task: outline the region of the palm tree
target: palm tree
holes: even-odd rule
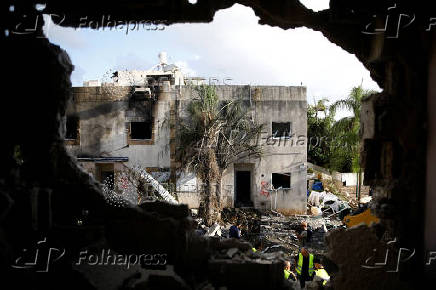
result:
[[[203,85],[195,87],[193,91],[196,95],[187,107],[185,118],[178,119],[178,147],[176,158],[184,169],[195,173],[202,183],[201,197],[199,214],[208,226],[220,219],[221,202],[220,198],[221,192],[221,180],[223,172],[229,165],[241,158],[258,158],[262,155],[261,145],[257,143],[263,126],[258,124],[250,118],[249,108],[240,98],[230,101],[219,101],[214,86]]]
[[[332,128],[333,134],[341,141],[338,149],[342,151],[342,155],[352,159],[347,161],[349,161],[350,169],[355,172],[360,169],[359,160],[359,139],[360,119],[361,103],[362,99],[374,93],[374,91],[363,89],[362,84],[356,87],[353,87],[348,97],[344,100],[337,101],[330,106],[330,110],[335,111],[339,108],[351,111],[353,115],[349,117],[345,117],[335,122]]]
[[[362,178],[361,177],[361,169],[359,160],[360,158],[360,150],[359,143],[360,139],[359,135],[360,123],[360,115],[362,99],[376,92],[375,91],[363,89],[362,84],[356,87],[353,87],[348,97],[344,100],[340,100],[334,103],[330,108],[333,112],[340,108],[349,110],[354,114],[350,117],[345,117],[335,122],[332,128],[333,133],[341,142],[333,149],[332,160],[333,165],[340,171],[352,171],[358,173],[358,184],[356,190],[357,197],[359,198],[360,187]]]
[[[322,99],[317,102],[314,101],[314,105],[308,105],[307,111],[308,135],[310,142],[307,155],[308,161],[321,166],[330,168],[330,157],[331,153],[329,140],[331,136],[331,129],[334,122],[334,116],[335,112],[330,110],[328,105],[326,105],[327,99]],[[312,146],[312,138],[316,138],[316,146]],[[323,111],[325,116],[319,118],[318,112],[320,112]],[[322,139],[327,138],[327,143]]]

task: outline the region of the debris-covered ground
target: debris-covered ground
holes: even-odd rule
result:
[[[286,216],[273,211],[262,211],[251,208],[224,208],[221,215],[222,220],[220,225],[215,225],[209,228],[200,224],[199,234],[209,236],[219,236],[222,238],[227,238],[229,234],[229,228],[233,225],[237,225],[241,230],[241,239],[250,243],[263,253],[267,254],[272,253],[283,252],[285,258],[290,259],[298,253],[298,250],[301,245],[297,237],[302,221],[306,221],[313,234],[311,241],[305,245],[313,254],[325,256],[326,252],[326,246],[324,240],[326,233],[331,230],[340,227],[344,227],[343,222],[336,217],[329,218],[321,216],[300,215]],[[227,253],[222,253],[223,256],[232,256],[236,253]],[[197,219],[200,223],[202,221]]]
[[[285,216],[271,212],[267,212],[262,216],[261,225],[261,230],[260,237],[262,238],[263,246],[263,250],[266,252],[277,251],[283,251],[288,257],[297,255],[299,248],[301,244],[297,237],[302,221],[307,222],[308,226],[312,231],[312,239],[305,245],[311,253],[321,255],[325,255],[326,251],[326,246],[324,240],[325,236],[328,231],[338,227],[343,227],[343,222],[335,218],[331,219],[320,216],[316,217],[307,215],[293,216]]]
[[[232,246],[216,250],[209,261],[211,268],[220,271],[227,265],[237,263],[246,265],[253,264],[261,267],[256,275],[262,275],[275,267],[283,268],[283,261],[289,261],[291,269],[295,275],[296,258],[303,245],[320,262],[316,262],[330,271],[336,267],[327,257],[327,246],[325,240],[326,235],[330,232],[348,226],[354,223],[365,222],[367,223],[375,219],[367,212],[363,214],[371,197],[369,193],[369,187],[362,187],[360,202],[356,197],[355,187],[346,187],[339,183],[332,180],[314,180],[309,186],[307,201],[307,214],[286,216],[273,210],[262,210],[251,208],[226,208],[222,210],[220,222],[210,227],[205,226],[200,219],[196,218],[199,225],[197,233],[210,238],[211,242],[218,241],[231,243],[237,241],[229,238],[231,232],[234,237],[235,229],[231,226],[236,226],[240,231],[240,238],[242,242],[246,242],[247,248],[241,249]],[[292,289],[299,289],[298,281],[293,284]],[[215,281],[219,281],[226,275],[218,275]],[[313,285],[322,287],[320,283],[314,281]],[[224,285],[226,281],[221,281]],[[271,277],[263,277],[267,279]]]

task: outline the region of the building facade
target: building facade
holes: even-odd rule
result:
[[[112,86],[74,87],[71,102],[68,106],[65,123],[66,137],[66,145],[70,153],[75,156],[80,164],[99,181],[112,178],[125,169],[139,166],[151,173],[159,182],[174,184],[172,190],[176,195],[179,202],[188,204],[192,208],[199,208],[199,180],[191,173],[182,172],[174,158],[176,135],[171,123],[175,124],[194,94],[194,87],[189,85],[178,85],[170,78],[153,75],[146,86]],[[221,187],[222,200],[225,207],[244,206],[277,210],[285,214],[306,213],[307,111],[306,88],[298,86],[289,87],[281,86],[248,86],[224,85],[215,87],[220,100],[226,100],[242,97],[250,107],[252,116],[257,122],[265,126],[260,141],[264,148],[262,157],[254,159],[246,158],[232,164],[224,171]]]

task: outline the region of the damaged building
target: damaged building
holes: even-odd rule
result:
[[[179,202],[187,204],[191,208],[198,208],[200,200],[199,190],[200,182],[194,174],[180,170],[180,165],[175,160],[177,137],[174,127],[187,105],[195,96],[195,84],[192,86],[192,78],[184,80],[179,69],[174,65],[166,65],[166,55],[161,52],[159,64],[148,71],[118,71],[113,73],[113,83],[95,86],[99,82],[85,82],[86,86],[73,88],[72,97],[66,111],[65,124],[66,145],[69,152],[76,157],[78,162],[99,181],[103,183],[106,179],[117,180],[116,175],[125,170],[133,170],[139,167],[144,169],[174,194]],[[264,86],[216,85],[215,90],[220,101],[242,98],[255,122],[263,125],[263,130],[257,141],[261,143],[264,151],[261,158],[244,157],[229,166],[223,173],[221,193],[224,207],[253,207],[263,209],[273,209],[289,214],[306,212],[306,172],[307,150],[306,140],[307,122],[307,113],[306,88],[301,86]]]
[[[113,289],[206,289],[225,287],[229,289],[293,289],[284,285],[282,264],[274,261],[265,262],[238,260],[218,261],[211,256],[217,250],[242,246],[233,242],[195,239],[189,221],[189,213],[184,206],[157,203],[143,207],[115,208],[108,205],[98,184],[81,169],[65,148],[64,132],[67,103],[72,94],[70,79],[73,65],[67,53],[44,37],[41,22],[35,23],[33,16],[42,18],[42,11],[35,9],[38,1],[3,2],[0,38],[5,52],[4,83],[15,89],[13,93],[4,92],[0,126],[5,137],[0,144],[2,161],[0,169],[0,267],[2,274],[2,289],[108,289],[95,284],[91,276],[109,281]],[[330,0],[329,9],[317,12],[306,8],[298,0],[276,1],[197,1],[197,5],[184,1],[126,1],[122,2],[84,1],[45,1],[45,15],[65,15],[62,27],[78,28],[84,15],[90,20],[99,21],[105,13],[119,20],[165,19],[167,24],[180,23],[211,22],[216,12],[238,3],[250,7],[259,18],[259,24],[288,29],[304,26],[320,32],[333,43],[356,56],[370,72],[383,91],[365,99],[361,113],[362,166],[365,170],[365,184],[374,187],[374,212],[381,221],[377,227],[360,226],[333,232],[327,236],[328,256],[337,267],[328,271],[331,275],[331,286],[335,289],[408,289],[427,288],[435,283],[435,264],[429,255],[436,250],[435,215],[436,189],[432,182],[436,171],[435,113],[436,103],[436,43],[432,3],[413,1],[362,1]],[[133,273],[122,276],[124,272],[77,271],[75,255],[83,248],[104,249],[109,247],[120,253],[166,253],[172,272],[168,274],[153,270],[146,285],[131,282],[140,275]],[[65,255],[50,264],[50,269],[12,268],[25,251],[44,240],[47,249],[65,249]],[[374,266],[376,250],[382,250],[390,240],[390,253],[400,253],[403,248],[414,250],[415,255],[406,261],[402,259],[398,269]],[[390,22],[388,29],[380,30],[387,18],[404,20],[403,15],[413,16],[413,24]],[[68,126],[70,142],[79,142],[74,117]],[[373,269],[361,267],[370,257]],[[23,83],[23,67],[27,77]],[[83,159],[99,157],[83,155]],[[34,26],[33,32],[23,30]],[[22,34],[11,33],[18,28]]]

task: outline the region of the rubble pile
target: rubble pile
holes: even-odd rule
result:
[[[346,202],[349,207],[353,210],[356,210],[359,206],[359,202],[356,197],[356,186],[344,186],[342,182],[338,180],[334,179],[332,175],[315,171],[307,176],[309,181],[308,188],[311,191],[315,191],[322,192],[324,191],[328,194],[332,194],[336,196],[341,201]],[[370,190],[370,186],[363,186],[362,184],[360,191],[360,198],[368,197]],[[321,187],[316,184],[321,183]],[[367,202],[365,199],[363,203]],[[360,202],[362,203],[362,199]]]
[[[221,214],[221,223],[208,227],[201,223],[201,219],[197,219],[200,223],[198,233],[201,235],[213,238],[226,239],[229,235],[229,227],[236,224],[241,231],[241,238],[246,241],[254,245],[260,242],[261,246],[260,253],[269,254],[283,252],[285,258],[289,259],[297,254],[301,245],[297,237],[303,221],[307,223],[312,232],[312,237],[310,242],[306,245],[310,251],[321,256],[326,254],[325,236],[327,232],[337,228],[345,227],[342,221],[338,217],[338,215],[328,217],[332,213],[317,216],[309,215],[300,215],[286,216],[274,211],[261,211],[251,208],[224,208]],[[246,254],[239,251],[235,251],[225,250],[216,255],[216,259],[228,259],[237,258],[246,259]]]
[[[352,210],[348,202],[344,201],[340,199],[335,195],[329,192],[323,191],[320,192],[316,191],[312,191],[308,198],[308,206],[309,204],[308,212],[315,216],[320,216],[322,215],[326,217],[331,217],[336,215],[342,220],[345,215],[349,214]]]
[[[238,227],[243,233],[247,233],[256,234],[260,233],[260,225],[261,213],[259,210],[252,208],[224,208],[221,214],[221,218],[223,223],[228,226],[233,225],[238,225]]]
[[[257,252],[253,252],[250,247],[246,252],[240,249],[235,247],[235,248],[224,249],[217,251],[212,254],[212,258],[216,260],[224,260],[231,259],[234,261],[247,262],[260,261],[262,260],[263,262],[274,261],[278,259],[283,258],[283,254],[280,252],[263,253]]]
[[[316,254],[323,255],[326,253],[325,236],[327,232],[333,229],[344,227],[343,222],[336,218],[332,218],[316,217],[307,215],[293,216],[289,216],[277,215],[267,211],[262,217],[261,222],[261,231],[260,235],[263,245],[263,252],[270,252],[283,251],[287,257],[296,255],[300,246],[297,236],[298,231],[301,226],[301,222],[306,221],[313,234],[311,242],[307,244],[309,250]]]
[[[249,248],[246,252],[240,248],[229,248],[220,250],[213,253],[208,265],[209,271],[209,278],[217,287],[226,285],[225,289],[275,289],[282,288],[283,276],[283,262],[284,257],[282,253],[271,253],[267,254],[258,252],[254,252]]]

